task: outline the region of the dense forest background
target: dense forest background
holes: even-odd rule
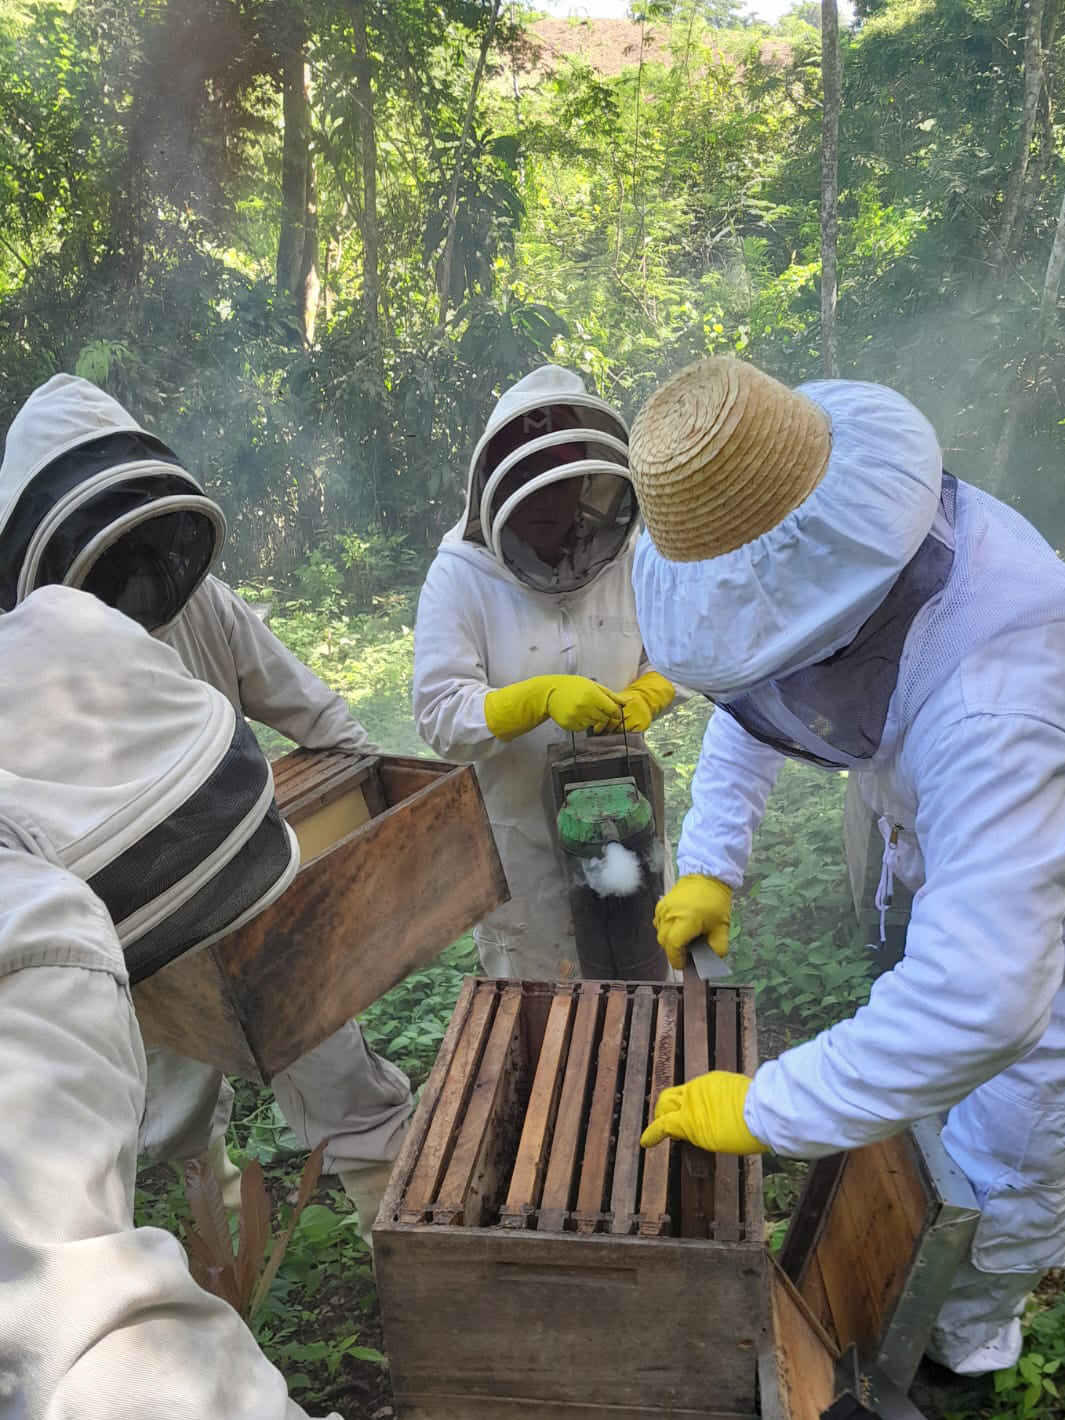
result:
[[[734,0],[632,0],[629,20],[550,20],[511,0],[0,0],[0,431],[38,382],[71,369],[105,386],[176,450],[225,507],[231,527],[222,574],[273,609],[272,629],[349,702],[376,740],[394,752],[422,752],[409,713],[415,595],[440,534],[458,517],[469,455],[502,388],[548,358],[574,367],[630,417],[660,378],[693,358],[735,351],[792,383],[832,371],[901,387],[937,424],[948,468],[1021,506],[1058,548],[1065,544],[1065,349],[1059,308],[1065,253],[1062,0],[856,0],[835,34],[836,0],[801,0],[775,28],[742,17]],[[733,969],[756,988],[764,1057],[849,1015],[869,992],[871,960],[852,908],[841,852],[842,779],[788,764],[772,798],[733,917]],[[345,1198],[322,1182],[251,1325],[307,1409],[382,1420],[393,1415],[371,1268]],[[1027,1351],[1018,1368],[921,1404],[934,1420],[1065,1420],[1065,1291],[1054,1273],[1026,1317]],[[466,938],[365,1013],[367,1037],[421,1084],[476,953]],[[280,1216],[303,1163],[269,1093],[241,1083],[229,1144],[236,1158],[263,1162]],[[656,725],[650,739],[666,766],[668,827],[675,842],[708,709],[695,700]],[[137,1219],[183,1232],[189,1215],[180,1180],[163,1165],[141,1175]],[[766,1204],[776,1245],[802,1183],[802,1165],[767,1160]]]
[[[620,21],[545,20],[520,3],[479,0],[0,0],[0,427],[35,385],[57,370],[76,370],[106,386],[175,447],[224,504],[232,526],[224,573],[362,607],[416,576],[457,511],[468,455],[498,390],[547,357],[578,367],[630,415],[662,375],[705,353],[738,351],[792,382],[822,373],[819,225],[822,106],[819,5],[801,2],[776,29],[740,19],[732,0],[642,0]],[[839,132],[838,361],[840,373],[899,385],[938,425],[950,469],[1017,502],[1057,544],[1065,512],[1061,386],[1065,363],[1058,299],[1065,247],[1059,96],[1065,47],[1060,0],[861,0],[841,29],[842,79]]]

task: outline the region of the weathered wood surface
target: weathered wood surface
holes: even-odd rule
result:
[[[502,993],[472,1091],[465,1105],[462,1122],[433,1209],[433,1223],[480,1226],[486,1201],[496,1197],[503,1154],[507,1153],[505,1136],[514,1123],[514,1108],[519,1058],[519,1037],[518,1014],[521,998],[520,986],[507,986]]]
[[[650,986],[636,987],[631,1013],[621,1111],[619,1121],[610,1209],[612,1216],[611,1231],[617,1234],[630,1234],[637,1226],[638,1185],[642,1156],[639,1141],[645,1122],[645,1102],[649,1079],[651,1036],[655,1003],[654,992]]]
[[[182,958],[133,987],[133,998],[141,1033],[146,1044],[166,1046],[180,1054],[215,1065],[224,1072],[252,1079],[261,1078],[258,1063],[244,1032],[226,976],[210,946]]]
[[[361,786],[375,774],[376,760],[370,757],[359,757],[339,752],[298,750],[274,762],[271,767],[274,783],[275,800],[282,815],[294,827],[303,820],[352,790]]]
[[[588,1120],[575,1215],[578,1231],[595,1232],[603,1225],[610,1165],[612,1161],[611,1142],[616,1102],[620,1083],[620,1070],[623,1053],[628,1010],[628,993],[624,986],[614,984],[608,990],[602,1032],[595,1069],[595,1084]]]
[[[594,1402],[583,1404],[531,1401],[494,1395],[472,1398],[462,1396],[408,1395],[403,1398],[402,1420],[655,1420],[667,1415],[673,1420],[762,1420],[762,1412],[742,1412],[671,1407],[666,1411],[659,1407],[602,1406]]]
[[[761,1371],[761,1401],[764,1420],[819,1420],[835,1398],[835,1369],[836,1351],[832,1340],[818,1326],[807,1310],[801,1297],[777,1265],[770,1260],[769,1280],[772,1315],[772,1346],[766,1350]]]
[[[445,1039],[446,1065],[434,1071],[412,1126],[416,1141],[401,1156],[375,1227],[375,1262],[398,1415],[512,1417],[563,1415],[614,1420],[667,1414],[705,1420],[795,1420],[786,1413],[758,1416],[758,1377],[770,1339],[770,1296],[759,1210],[754,1235],[735,1242],[676,1236],[681,1170],[678,1149],[667,1145],[645,1154],[638,1141],[659,1093],[685,1075],[684,1008],[678,986],[588,982],[541,984],[479,981],[463,993],[461,1025]],[[751,1064],[749,992],[699,985],[704,1053],[716,1065],[710,1027],[724,998],[732,1033],[730,1065]],[[734,1202],[738,1235],[749,1218],[743,1213],[747,1176]]]
[[[552,1000],[516,1156],[508,1194],[501,1211],[501,1220],[506,1227],[526,1227],[540,1200],[555,1120],[564,1077],[575,998],[572,989],[560,989]]]
[[[408,1182],[421,1157],[426,1137],[434,1117],[436,1105],[471,1011],[477,984],[475,978],[465,978],[449,1023],[429,1076],[424,1086],[418,1107],[409,1125],[382,1201],[380,1216],[393,1220],[398,1217]]]
[[[419,1154],[406,1187],[402,1216],[404,1221],[417,1222],[425,1217],[436,1198],[440,1180],[449,1160],[452,1146],[484,1052],[497,1001],[494,991],[481,989],[475,991],[453,1051],[447,1072],[441,1084]]]
[[[724,1241],[736,1240],[743,1235],[740,1220],[741,1197],[740,1176],[740,1158],[734,1155],[720,1154],[715,1157],[713,1235]],[[740,1071],[738,1005],[740,1000],[734,992],[720,992],[715,996],[713,1011],[714,1068],[732,1072]]]
[[[562,1230],[570,1207],[579,1160],[591,1080],[591,1063],[595,1046],[601,1000],[600,984],[584,982],[579,996],[571,1034],[571,1039],[538,1220],[538,1230],[545,1232]]]
[[[466,1414],[484,1414],[483,1404],[496,1403],[495,1417],[523,1414],[522,1406],[598,1407],[605,1420],[616,1420],[615,1407],[644,1415],[757,1416],[757,1357],[769,1331],[764,1248],[635,1236],[452,1228],[375,1228],[375,1265],[397,1411],[405,1418],[409,1403],[425,1406],[470,1401]]]
[[[688,1143],[681,1145],[682,1164],[681,1185],[681,1234],[688,1237],[709,1237],[714,1214],[715,1174],[719,1161],[717,1157]],[[685,966],[683,1002],[684,1036],[683,1080],[688,1081],[706,1073],[710,1068],[710,1042],[707,992],[690,962]]]
[[[670,1233],[669,1185],[671,1166],[676,1149],[673,1141],[668,1138],[645,1154],[640,1199],[640,1233],[646,1236],[662,1236]],[[676,991],[659,994],[657,1005],[651,1084],[647,1118],[653,1118],[658,1099],[664,1090],[672,1087],[676,1079],[680,1025],[680,1003]]]
[[[302,868],[287,891],[258,917],[209,948],[167,968],[134,991],[143,1036],[150,1043],[163,1043],[230,1073],[266,1080],[327,1038],[415,970],[428,964],[452,941],[509,896],[474,771],[434,761],[380,759],[359,786],[370,801],[375,783],[390,807]],[[288,803],[307,802],[310,767],[303,758],[294,767],[279,771]],[[168,978],[182,972],[181,995],[172,996]],[[332,783],[339,771],[330,764],[326,778]],[[225,1002],[211,1008],[210,997],[221,994]]]
[[[781,1251],[781,1265],[797,1287],[811,1313],[843,1352],[850,1344],[871,1355],[877,1353],[901,1299],[913,1261],[934,1211],[908,1135],[904,1134],[878,1144],[819,1161],[811,1171]]]
[[[760,1156],[745,1159],[741,1167],[741,1179],[743,1190],[743,1210],[747,1238],[763,1237],[765,1231],[763,1176]],[[740,992],[739,1012],[740,1028],[740,1070],[752,1079],[759,1065],[754,991]]]

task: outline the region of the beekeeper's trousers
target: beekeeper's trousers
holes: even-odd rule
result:
[[[368,1048],[358,1024],[351,1020],[342,1029],[272,1079],[271,1086],[289,1127],[308,1149],[329,1138],[324,1165],[326,1172],[375,1167],[396,1159],[412,1103],[409,1082],[401,1070]],[[141,1152],[157,1159],[177,1162],[199,1155],[226,1132],[232,1110],[233,1090],[218,1070],[155,1045],[146,1049],[148,1067],[147,1098],[140,1143]]]
[[[959,1373],[974,1374],[1006,1368],[1019,1358],[1021,1347],[1020,1319],[1026,1299],[1048,1268],[1065,1265],[1065,986],[1055,997],[1051,1021],[1043,1038],[1022,1059],[968,1096],[951,1111],[942,1137],[949,1153],[971,1182],[982,1211],[968,1260],[960,1267],[951,1292],[938,1317],[929,1354]]]

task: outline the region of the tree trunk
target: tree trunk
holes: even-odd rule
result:
[[[377,163],[375,95],[367,34],[367,0],[351,0],[354,37],[355,99],[357,104],[362,182],[362,204],[357,216],[363,249],[363,281],[362,298],[370,379],[363,415],[366,432],[366,460],[375,510],[381,526],[390,533],[396,529],[398,518],[393,494],[392,459],[386,401],[380,277],[380,246],[377,207],[376,167]]]
[[[821,22],[823,106],[821,163],[820,225],[821,247],[821,344],[824,373],[827,378],[837,378],[839,371],[837,325],[836,321],[838,282],[837,251],[838,227],[838,136],[841,87],[837,0],[821,0]]]
[[[1055,235],[1047,267],[1041,301],[1041,314],[1045,326],[1055,318],[1063,273],[1065,273],[1065,195],[1063,195],[1058,217]]]
[[[356,100],[359,122],[359,145],[362,173],[363,199],[359,222],[363,248],[363,305],[368,337],[378,367],[381,359],[379,245],[377,210],[376,167],[377,163],[375,102],[367,38],[365,0],[353,0],[352,11],[355,46],[354,61]]]
[[[501,6],[501,0],[489,0],[490,8],[489,20],[483,37],[473,78],[455,159],[455,165],[449,192],[446,215],[444,247],[439,269],[438,283],[440,294],[438,322],[442,327],[449,311],[452,282],[451,270],[454,254],[458,200],[465,150],[472,124],[488,52],[493,38]]]
[[[277,295],[294,301],[302,336],[306,344],[313,342],[319,290],[318,261],[317,194],[311,140],[310,67],[302,48],[285,55],[283,63],[283,112],[284,124],[281,190],[281,217],[276,270]]]
[[[1033,389],[1037,394],[1042,384],[1045,366],[1043,352],[1057,319],[1057,310],[1062,280],[1065,273],[1065,195],[1062,196],[1055,234],[1047,264],[1040,305],[1039,353],[1037,357]],[[1000,496],[1005,484],[1007,470],[1023,408],[1020,377],[1015,377],[1012,383],[1008,407],[990,465],[988,485],[990,491]]]
[[[1056,155],[1053,100],[1054,84],[1054,48],[1062,0],[1044,0],[1043,31],[1043,81],[1037,116],[1037,125],[1039,130],[1038,151],[1036,158],[1030,162],[1022,204],[1025,211],[1030,211],[1038,202]]]
[[[1002,253],[1009,254],[1023,226],[1022,200],[1044,79],[1044,55],[1042,37],[1044,0],[1026,0],[1028,8],[1025,35],[1024,66],[1024,89],[1017,151],[1008,181],[999,224],[998,241]]]

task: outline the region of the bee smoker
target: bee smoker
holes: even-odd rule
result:
[[[575,741],[569,758],[557,758],[551,767],[557,806],[557,839],[565,862],[581,973],[587,979],[662,981],[668,974],[668,962],[659,947],[653,923],[654,908],[663,890],[663,855],[652,802],[654,762],[648,751],[619,748],[612,736],[609,741],[586,740],[579,751]]]

